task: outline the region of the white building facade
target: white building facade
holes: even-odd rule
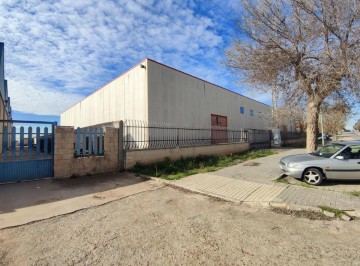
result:
[[[267,105],[175,69],[150,59],[146,59],[140,63],[73,106],[61,114],[61,126],[86,127],[112,123],[122,120],[134,120],[150,122],[169,123],[179,127],[208,128],[212,126],[221,126],[230,129],[269,129],[271,123],[270,119],[271,107]]]

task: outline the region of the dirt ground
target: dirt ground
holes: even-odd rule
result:
[[[335,220],[331,221],[313,220],[278,214],[268,210],[245,207],[196,194],[181,191],[168,187],[139,194],[100,206],[14,228],[0,230],[0,265],[73,265],[77,264],[102,265],[249,265],[299,265],[303,264],[322,265],[360,265],[360,221],[343,222]]]

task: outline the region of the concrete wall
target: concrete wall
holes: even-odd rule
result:
[[[60,118],[60,122],[62,126],[84,127],[128,119],[137,120],[148,120],[147,113],[147,81],[146,61],[144,61],[101,88],[78,103],[61,114]],[[140,67],[141,63],[145,68]]]
[[[228,126],[229,129],[251,128],[258,129],[269,129],[269,122],[270,107],[266,105],[246,97],[230,91],[205,81],[156,62],[148,59],[147,64],[149,96],[149,121],[173,123],[179,126],[191,126],[199,128],[210,128],[211,124],[211,114],[227,116]],[[244,107],[244,114],[240,114],[240,107]],[[250,110],[253,110],[255,116],[250,116]]]
[[[61,126],[59,127],[55,127],[55,147],[54,170],[54,178],[65,178],[75,176],[85,175],[90,173],[119,171],[118,142],[119,137],[118,134],[118,129],[112,128],[104,128],[104,156],[98,156],[74,158],[74,150],[75,136],[73,127],[65,127]]]
[[[126,169],[130,169],[137,163],[145,164],[150,164],[155,162],[160,161],[167,157],[168,157],[172,160],[176,160],[182,157],[195,157],[201,155],[226,155],[232,153],[237,153],[246,151],[250,149],[249,143],[235,143],[231,144],[222,144],[202,146],[188,147],[177,148],[161,149],[135,150],[130,150],[126,151],[125,166]]]

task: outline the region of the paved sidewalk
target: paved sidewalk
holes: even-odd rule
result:
[[[282,170],[278,166],[280,159],[285,156],[298,154],[305,153],[305,149],[278,149],[279,153],[271,156],[264,157],[249,161],[236,165],[224,168],[215,172],[209,173],[214,175],[249,181],[253,182],[257,182],[263,184],[274,184],[273,180],[277,179],[279,177],[283,174]]]
[[[236,202],[248,202],[267,203],[274,200],[285,190],[287,186],[281,184],[271,185],[232,179],[227,177],[219,176],[212,174],[197,174],[175,182],[176,186],[178,186],[193,191],[218,197]]]
[[[311,207],[326,206],[338,209],[347,210],[356,210],[360,211],[360,198],[339,192],[318,189],[304,188],[293,185],[289,185],[278,197],[278,198],[273,200],[273,202],[283,202],[290,205],[308,206]]]
[[[240,203],[250,203],[262,205],[268,205],[278,203],[282,203],[290,206],[303,207],[312,207],[316,208],[321,205],[344,210],[356,210],[360,211],[360,198],[339,192],[325,190],[317,188],[306,188],[300,186],[274,182],[282,173],[278,165],[279,160],[281,157],[293,154],[303,153],[304,149],[291,149],[289,150],[279,150],[278,154],[245,162],[237,165],[225,168],[215,172],[190,176],[177,181],[171,182],[176,186],[193,191],[213,196]]]

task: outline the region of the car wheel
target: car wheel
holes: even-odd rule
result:
[[[324,177],[324,175],[319,169],[315,168],[308,168],[310,169],[306,169],[303,175],[303,178],[306,183],[312,185],[316,186],[320,185],[323,181]]]

